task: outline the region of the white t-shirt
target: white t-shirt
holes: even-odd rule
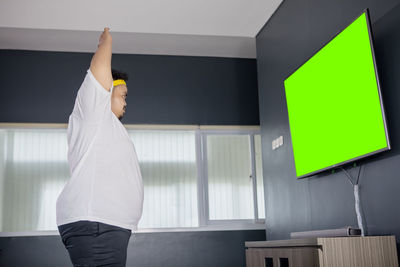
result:
[[[135,231],[142,215],[143,205],[143,182],[134,145],[124,126],[111,110],[111,95],[113,87],[108,91],[97,81],[88,68],[86,76],[77,94],[73,111],[69,118],[67,133],[68,145],[68,160],[70,168],[71,177],[58,197],[56,205],[56,218],[58,226],[64,224],[82,220],[102,222]]]

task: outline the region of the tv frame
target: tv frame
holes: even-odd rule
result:
[[[391,149],[389,137],[389,133],[386,118],[381,89],[377,67],[374,48],[373,43],[373,37],[369,13],[369,9],[365,8],[361,14],[351,21],[348,25],[338,32],[330,39],[326,42],[315,52],[300,65],[284,79],[284,81],[287,79],[299,69],[328,44],[353,23],[364,14],[366,15],[366,19],[369,37],[374,69],[378,92],[381,109],[382,117],[384,125],[387,147],[344,161],[326,167],[309,173],[298,176],[296,171],[296,178],[299,179],[307,178],[316,174],[318,174],[356,161]],[[288,116],[289,129],[291,138],[291,131],[289,117],[289,112],[287,112]],[[285,89],[284,90],[286,103],[287,105],[286,93]],[[295,165],[294,153],[292,153]],[[294,150],[292,141],[292,151]]]

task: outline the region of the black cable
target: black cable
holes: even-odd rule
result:
[[[359,184],[359,180],[362,166],[360,165],[358,172],[356,183],[357,186]]]
[[[341,168],[345,173],[348,179],[353,186],[354,186],[354,184],[350,175],[342,166]]]

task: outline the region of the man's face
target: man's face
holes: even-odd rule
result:
[[[121,120],[125,112],[125,109],[127,104],[125,98],[126,100],[127,94],[127,86],[123,84],[114,87],[113,90],[111,100],[111,107],[112,111],[119,120]]]

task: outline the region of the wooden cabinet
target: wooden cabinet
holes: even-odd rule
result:
[[[279,267],[277,266],[284,267],[294,266],[303,267],[318,267],[318,253],[317,249],[313,248],[300,248],[264,248],[246,249],[246,266],[249,267]]]
[[[300,239],[269,241],[245,242],[246,252],[246,266],[249,267],[398,267],[398,262],[396,246],[396,241],[394,236],[371,236],[367,237],[344,237],[322,238]]]

